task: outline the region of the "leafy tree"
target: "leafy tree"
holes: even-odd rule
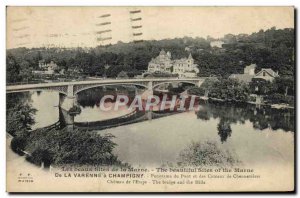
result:
[[[47,131],[44,129],[36,130],[33,134],[32,132],[27,140],[27,144],[25,149],[29,152],[33,153],[37,153],[36,158],[31,160],[39,162],[45,156],[44,153],[47,152],[46,158],[50,160],[54,165],[71,164],[76,164],[105,165],[123,165],[112,152],[116,144],[110,140],[114,137],[111,135],[100,135],[93,131],[89,131],[77,129],[72,130],[67,128],[61,130],[51,129]]]
[[[12,135],[16,135],[20,136],[30,130],[31,130],[31,126],[35,123],[34,116],[36,109],[34,109],[28,104],[21,104],[19,103],[13,108],[7,110],[6,115],[7,117],[6,122],[7,128],[7,132],[11,134]]]
[[[278,87],[277,88],[277,92],[286,96],[289,95],[293,96],[295,95],[294,84],[294,78],[290,77],[279,77],[275,79],[274,86]]]
[[[21,80],[20,75],[20,66],[17,62],[15,58],[12,54],[9,53],[6,58],[7,68],[6,67],[7,78],[6,78],[8,83],[10,83],[17,82]]]
[[[222,79],[220,80],[215,82],[212,87],[208,95],[210,97],[225,100],[231,100],[247,102],[249,96],[250,90],[248,85],[244,83],[240,83],[240,82],[234,79]]]
[[[250,85],[251,92],[260,95],[265,95],[270,94],[275,92],[277,88],[276,84],[270,82],[263,79],[254,79],[250,82],[249,86]]]

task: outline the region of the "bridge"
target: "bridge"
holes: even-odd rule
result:
[[[80,92],[91,88],[103,86],[120,85],[133,85],[142,87],[149,91],[153,91],[154,89],[162,84],[169,83],[188,83],[200,87],[206,78],[158,78],[146,79],[148,78],[140,79],[108,79],[94,80],[82,81],[60,82],[55,82],[35,84],[15,85],[10,85],[6,86],[6,93],[22,92],[31,91],[55,91],[60,93],[60,106],[67,111],[74,106],[76,99],[75,95]]]

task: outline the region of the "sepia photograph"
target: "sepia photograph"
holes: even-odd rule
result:
[[[158,6],[6,6],[6,192],[165,192],[295,192],[296,96],[295,11],[294,6],[246,6],[242,7]]]

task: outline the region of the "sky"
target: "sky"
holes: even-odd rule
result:
[[[28,47],[93,47],[111,43],[113,44],[119,41],[125,42],[129,42],[135,39],[152,40],[156,40],[188,36],[193,37],[205,37],[210,36],[216,38],[220,38],[229,33],[236,34],[244,33],[249,34],[257,32],[261,29],[265,30],[274,26],[278,29],[294,27],[294,7],[7,7],[7,48]],[[96,32],[104,30],[112,30],[102,34],[102,38],[112,37],[110,40],[100,41],[96,39],[100,37]],[[140,18],[143,20],[131,22],[131,18]],[[142,28],[133,30],[131,26],[142,26]],[[136,14],[129,13],[135,10],[141,10],[141,12]],[[110,16],[102,19],[100,15],[110,14]],[[101,26],[98,25],[107,22],[111,23],[107,25]],[[133,36],[133,33],[143,33],[139,36]]]

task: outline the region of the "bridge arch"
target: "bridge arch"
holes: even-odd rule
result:
[[[62,91],[62,90],[57,89],[53,88],[55,89],[43,88],[39,88],[41,89],[33,89],[29,91],[36,91],[36,92],[40,91],[55,92],[59,92],[57,93],[62,94],[66,96],[67,96],[67,92]]]
[[[78,87],[78,88],[74,90],[74,95],[78,94],[79,92],[93,88],[106,86],[121,85],[133,85],[143,87],[147,89],[148,87],[148,85],[138,83],[134,83],[134,82],[132,83],[113,83],[103,84],[89,85],[81,87]]]
[[[181,81],[174,81],[177,83],[184,83],[191,84],[197,86],[198,86],[198,82],[188,81],[183,81],[185,80]],[[173,83],[175,82],[165,81],[163,82],[161,82],[153,85],[153,89],[154,89],[163,84],[167,84],[168,82],[168,84]]]

